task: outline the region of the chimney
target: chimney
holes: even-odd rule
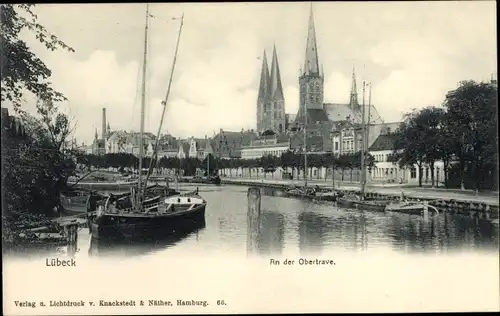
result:
[[[106,137],[106,108],[103,108],[102,111],[102,139],[104,140],[106,139],[105,135]]]

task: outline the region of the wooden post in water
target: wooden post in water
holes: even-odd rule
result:
[[[422,203],[424,204],[423,211],[423,215],[424,221],[427,221],[428,219],[429,214],[428,213],[428,203],[429,202],[425,201]]]
[[[257,240],[260,229],[260,222],[261,200],[261,195],[260,188],[256,187],[249,187],[247,194],[248,203],[247,218],[247,255],[255,252],[257,247]]]
[[[74,256],[77,251],[78,224],[76,223],[67,224],[64,228],[67,235],[68,243],[67,248],[67,252],[70,257]]]

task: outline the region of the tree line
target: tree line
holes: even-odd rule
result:
[[[490,83],[467,81],[463,81],[456,90],[448,94],[442,106],[431,106],[418,110],[414,110],[406,114],[403,121],[395,132],[391,160],[401,166],[417,166],[419,177],[419,185],[422,185],[422,171],[425,165],[429,167],[432,185],[435,184],[434,166],[438,160],[444,163],[445,187],[456,187],[480,190],[485,189],[498,190],[498,122],[497,85]]]
[[[184,175],[189,176],[195,175],[197,169],[204,170],[207,176],[207,169],[212,175],[223,169],[252,168],[262,168],[265,173],[272,173],[278,168],[297,170],[304,170],[304,154],[295,152],[290,150],[283,153],[279,156],[268,155],[257,159],[232,159],[218,158],[211,154],[203,159],[191,157],[181,159],[177,157],[162,157],[157,161],[153,161],[154,167],[178,170],[182,170]],[[128,153],[109,153],[104,155],[82,154],[77,157],[77,163],[83,165],[90,170],[93,168],[115,168],[122,172],[127,171],[137,170],[138,166],[138,159],[135,155]],[[355,153],[336,156],[331,153],[317,154],[308,154],[308,167],[324,168],[333,168],[339,170],[354,170],[360,168],[361,158],[361,152]],[[144,168],[148,168],[151,163],[151,158],[144,156],[143,161]],[[370,154],[366,159],[368,168],[372,167],[374,163],[374,159]]]

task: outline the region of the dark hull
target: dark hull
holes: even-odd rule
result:
[[[182,212],[178,212],[171,214],[163,214],[146,216],[141,214],[136,216],[131,215],[123,216],[120,214],[106,214],[99,218],[93,217],[89,218],[89,228],[93,238],[120,239],[126,238],[141,239],[150,237],[167,236],[177,232],[188,231],[205,224],[205,213],[206,203],[191,210]]]
[[[315,195],[302,193],[296,192],[285,192],[284,195],[288,197],[292,197],[301,199],[305,199],[312,200],[316,198],[316,196]]]
[[[387,212],[391,212],[408,214],[409,215],[423,215],[424,211],[424,205],[420,204],[416,204],[414,205],[388,205],[385,210]],[[435,211],[433,210],[429,210],[433,212]]]
[[[336,202],[340,196],[336,194],[328,195],[323,195],[319,194],[314,197],[315,200],[324,201],[329,201]]]
[[[189,182],[195,183],[206,184],[220,185],[221,183],[221,179],[218,177],[214,178],[209,178],[197,179],[193,179]]]
[[[342,197],[338,197],[336,201],[338,206],[347,207],[347,208],[351,208],[355,207],[355,204],[356,200]]]
[[[356,208],[360,210],[371,211],[384,212],[386,207],[388,203],[387,201],[372,201],[368,200],[366,201],[355,201],[354,204]]]
[[[173,246],[192,235],[197,233],[205,228],[205,221],[194,222],[189,228],[173,231],[167,234],[163,233],[160,233],[153,236],[147,236],[143,238],[134,238],[132,243],[130,239],[94,238],[96,237],[91,237],[91,244],[89,250],[89,255],[96,256],[113,256],[117,254],[129,256],[135,256],[162,250]]]

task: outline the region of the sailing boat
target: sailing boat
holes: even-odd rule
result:
[[[156,143],[149,168],[144,183],[142,177],[142,167],[144,151],[143,139],[144,129],[144,115],[145,103],[147,50],[149,7],[146,3],[145,41],[144,46],[144,57],[142,79],[141,117],[139,147],[139,169],[138,186],[132,188],[131,192],[118,197],[110,194],[104,202],[97,206],[97,211],[88,213],[89,230],[94,238],[121,237],[150,237],[188,230],[201,225],[205,220],[204,215],[207,202],[198,195],[198,190],[193,193],[181,195],[177,192],[171,193],[167,186],[166,194],[159,194],[151,187],[146,186],[157,159],[160,133],[164,117],[172,80],[183,22],[183,16],[181,20],[173,63],[165,101],[162,102],[163,110],[157,135]],[[166,195],[166,200],[161,199]]]
[[[367,84],[363,80],[363,96],[362,119],[362,136],[361,157],[360,170],[361,168],[360,191],[358,196],[343,197],[337,201],[346,206],[353,206],[360,210],[379,211],[385,211],[385,207],[390,202],[386,200],[376,200],[365,196],[366,176],[366,158],[368,151],[368,141],[370,120],[371,102],[371,83],[370,88],[368,106],[368,129],[366,126],[365,119],[365,88]]]
[[[213,176],[210,171],[210,159],[211,155],[210,153],[206,156],[207,164],[207,174],[206,178],[201,182],[208,184],[212,184],[219,185],[221,184],[221,180],[218,174],[214,173]]]
[[[298,188],[293,186],[285,191],[286,196],[296,197],[306,199],[311,199],[309,200],[315,199],[317,190],[318,192],[320,187],[312,188],[308,188],[308,184],[307,179],[308,175],[307,152],[307,118],[308,114],[305,104],[303,110],[303,121],[304,119],[303,128],[303,143],[304,165],[304,188]]]

